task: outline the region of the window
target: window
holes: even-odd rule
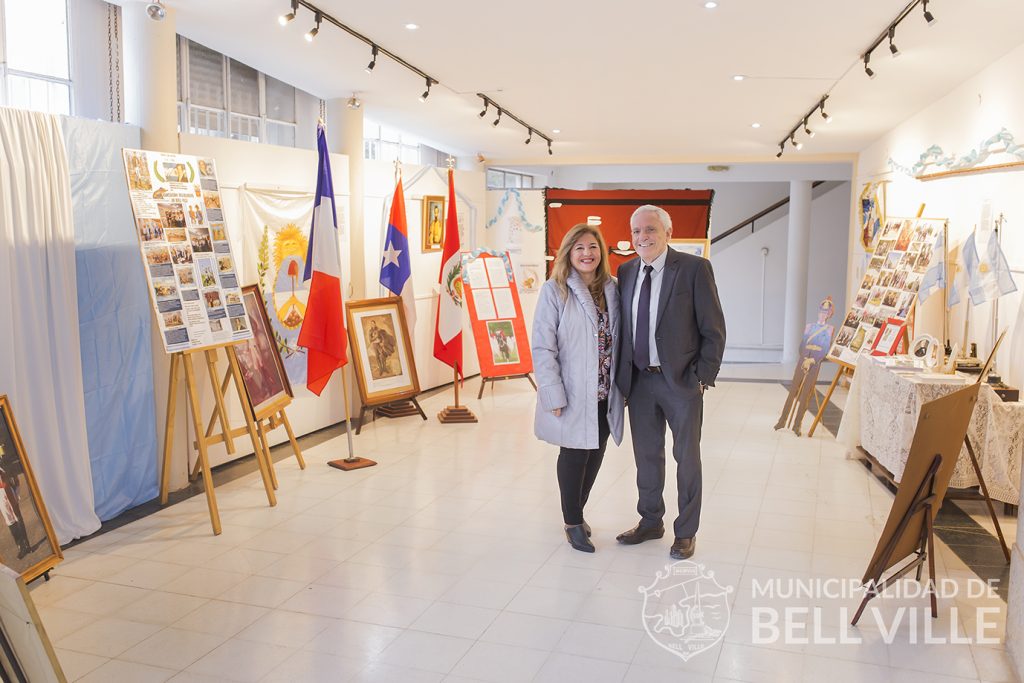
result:
[[[368,160],[391,161],[399,160],[403,163],[443,167],[451,154],[438,150],[410,135],[384,125],[365,120],[364,125],[364,158]]]
[[[66,115],[71,115],[71,89],[69,53],[67,0],[0,0],[0,103],[8,106]]]
[[[179,130],[186,130],[193,134],[206,135],[295,147],[296,138],[296,99],[299,93],[294,87],[270,77],[247,65],[178,35]]]
[[[494,169],[488,169],[486,173],[488,189],[507,189],[511,188],[520,189],[534,189],[534,178],[532,175]]]

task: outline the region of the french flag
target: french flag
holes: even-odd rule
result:
[[[307,349],[307,388],[316,395],[320,395],[334,371],[347,364],[347,342],[343,308],[339,240],[330,165],[323,123],[317,129],[318,174],[311,230],[303,280],[311,281],[306,311],[297,342],[299,346]]]
[[[415,326],[415,302],[411,272],[411,262],[402,178],[399,176],[392,202],[388,224],[385,236],[384,251],[381,262],[379,283],[394,295],[401,297],[406,314],[406,319],[411,333]]]

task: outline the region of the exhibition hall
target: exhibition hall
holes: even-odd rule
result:
[[[1024,680],[1024,526],[1019,525],[1024,449],[1024,164],[1024,4],[1016,0],[862,0],[858,2],[690,0],[641,3],[351,3],[329,0],[0,0],[0,517],[0,681],[27,683],[393,682],[1008,683]]]

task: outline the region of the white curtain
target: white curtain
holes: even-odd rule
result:
[[[100,528],[95,511],[87,442],[76,291],[75,241],[67,155],[59,118],[45,114],[0,108],[0,394],[7,393],[47,509],[61,545]]]

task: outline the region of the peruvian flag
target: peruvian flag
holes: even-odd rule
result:
[[[453,170],[448,169],[448,182],[449,186],[446,223],[442,262],[439,279],[440,295],[434,341],[434,357],[455,369],[461,379],[463,374],[462,361],[462,311],[463,297],[462,266],[458,225],[453,177]]]
[[[343,309],[339,239],[329,158],[323,124],[317,129],[318,163],[318,174],[313,215],[303,281],[311,281],[306,311],[297,342],[299,346],[307,349],[307,388],[316,395],[320,395],[334,371],[347,363],[347,343]]]
[[[392,203],[386,234],[379,281],[391,293],[402,298],[410,333],[414,330],[416,317],[411,268],[410,248],[408,234],[402,181],[399,176]]]

